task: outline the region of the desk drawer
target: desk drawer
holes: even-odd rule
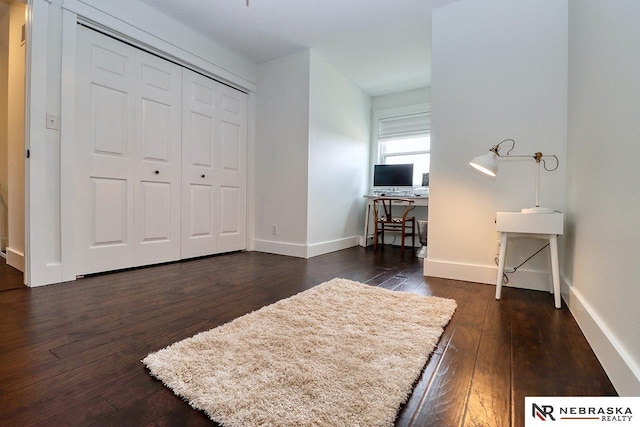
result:
[[[496,223],[496,230],[500,232],[522,233],[543,234],[554,234],[559,235],[563,234],[563,213],[558,213],[544,214],[512,212],[497,212]]]

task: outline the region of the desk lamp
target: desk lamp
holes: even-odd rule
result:
[[[536,166],[535,207],[522,209],[521,213],[553,213],[554,209],[545,208],[539,206],[539,191],[540,169],[541,162],[545,170],[550,172],[555,170],[559,167],[559,162],[556,155],[545,155],[541,152],[537,152],[532,155],[512,155],[510,154],[515,146],[515,141],[512,139],[506,139],[491,147],[488,153],[476,157],[469,163],[475,170],[492,177],[496,177],[498,170],[497,158],[501,157],[518,158],[531,158],[535,160]],[[510,149],[502,156],[499,151],[502,143],[509,142],[512,144]],[[555,167],[551,169],[547,168],[545,158],[553,157],[556,163]]]

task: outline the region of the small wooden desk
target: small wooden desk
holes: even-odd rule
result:
[[[367,203],[365,215],[365,220],[363,236],[363,241],[362,246],[367,247],[368,245],[369,231],[369,223],[371,219],[372,212],[373,200],[377,198],[384,198],[384,196],[374,195],[366,195],[362,197],[367,198]],[[421,206],[426,207],[428,206],[429,198],[428,196],[409,196],[399,195],[397,196],[387,196],[390,198],[402,198],[411,200],[414,202],[414,206]],[[424,219],[427,220],[426,216]],[[397,204],[400,206],[401,204]]]
[[[503,275],[504,271],[508,237],[516,235],[525,235],[529,237],[548,239],[549,243],[551,262],[552,284],[552,291],[554,295],[555,308],[561,308],[561,302],[559,272],[558,252],[557,245],[557,236],[563,234],[563,214],[559,212],[547,214],[531,213],[509,212],[497,212],[496,223],[496,229],[500,233],[500,245],[498,269],[496,283],[496,299],[500,299],[503,282]]]

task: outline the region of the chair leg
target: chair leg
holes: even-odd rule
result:
[[[374,251],[378,250],[377,249],[378,235],[378,226],[379,225],[375,224],[374,235],[373,239],[373,243]]]
[[[414,219],[412,222],[412,255],[415,251],[415,245],[416,227],[416,222]]]
[[[405,245],[405,231],[406,225],[403,221],[401,231],[401,255],[404,255]]]

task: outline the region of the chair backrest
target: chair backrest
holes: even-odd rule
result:
[[[402,222],[406,221],[408,214],[413,208],[414,201],[410,199],[385,197],[381,198],[377,198],[373,200],[373,204],[375,220],[376,222],[380,220],[387,223],[393,223],[392,207],[395,203],[396,205],[400,204],[406,207],[402,216]]]

